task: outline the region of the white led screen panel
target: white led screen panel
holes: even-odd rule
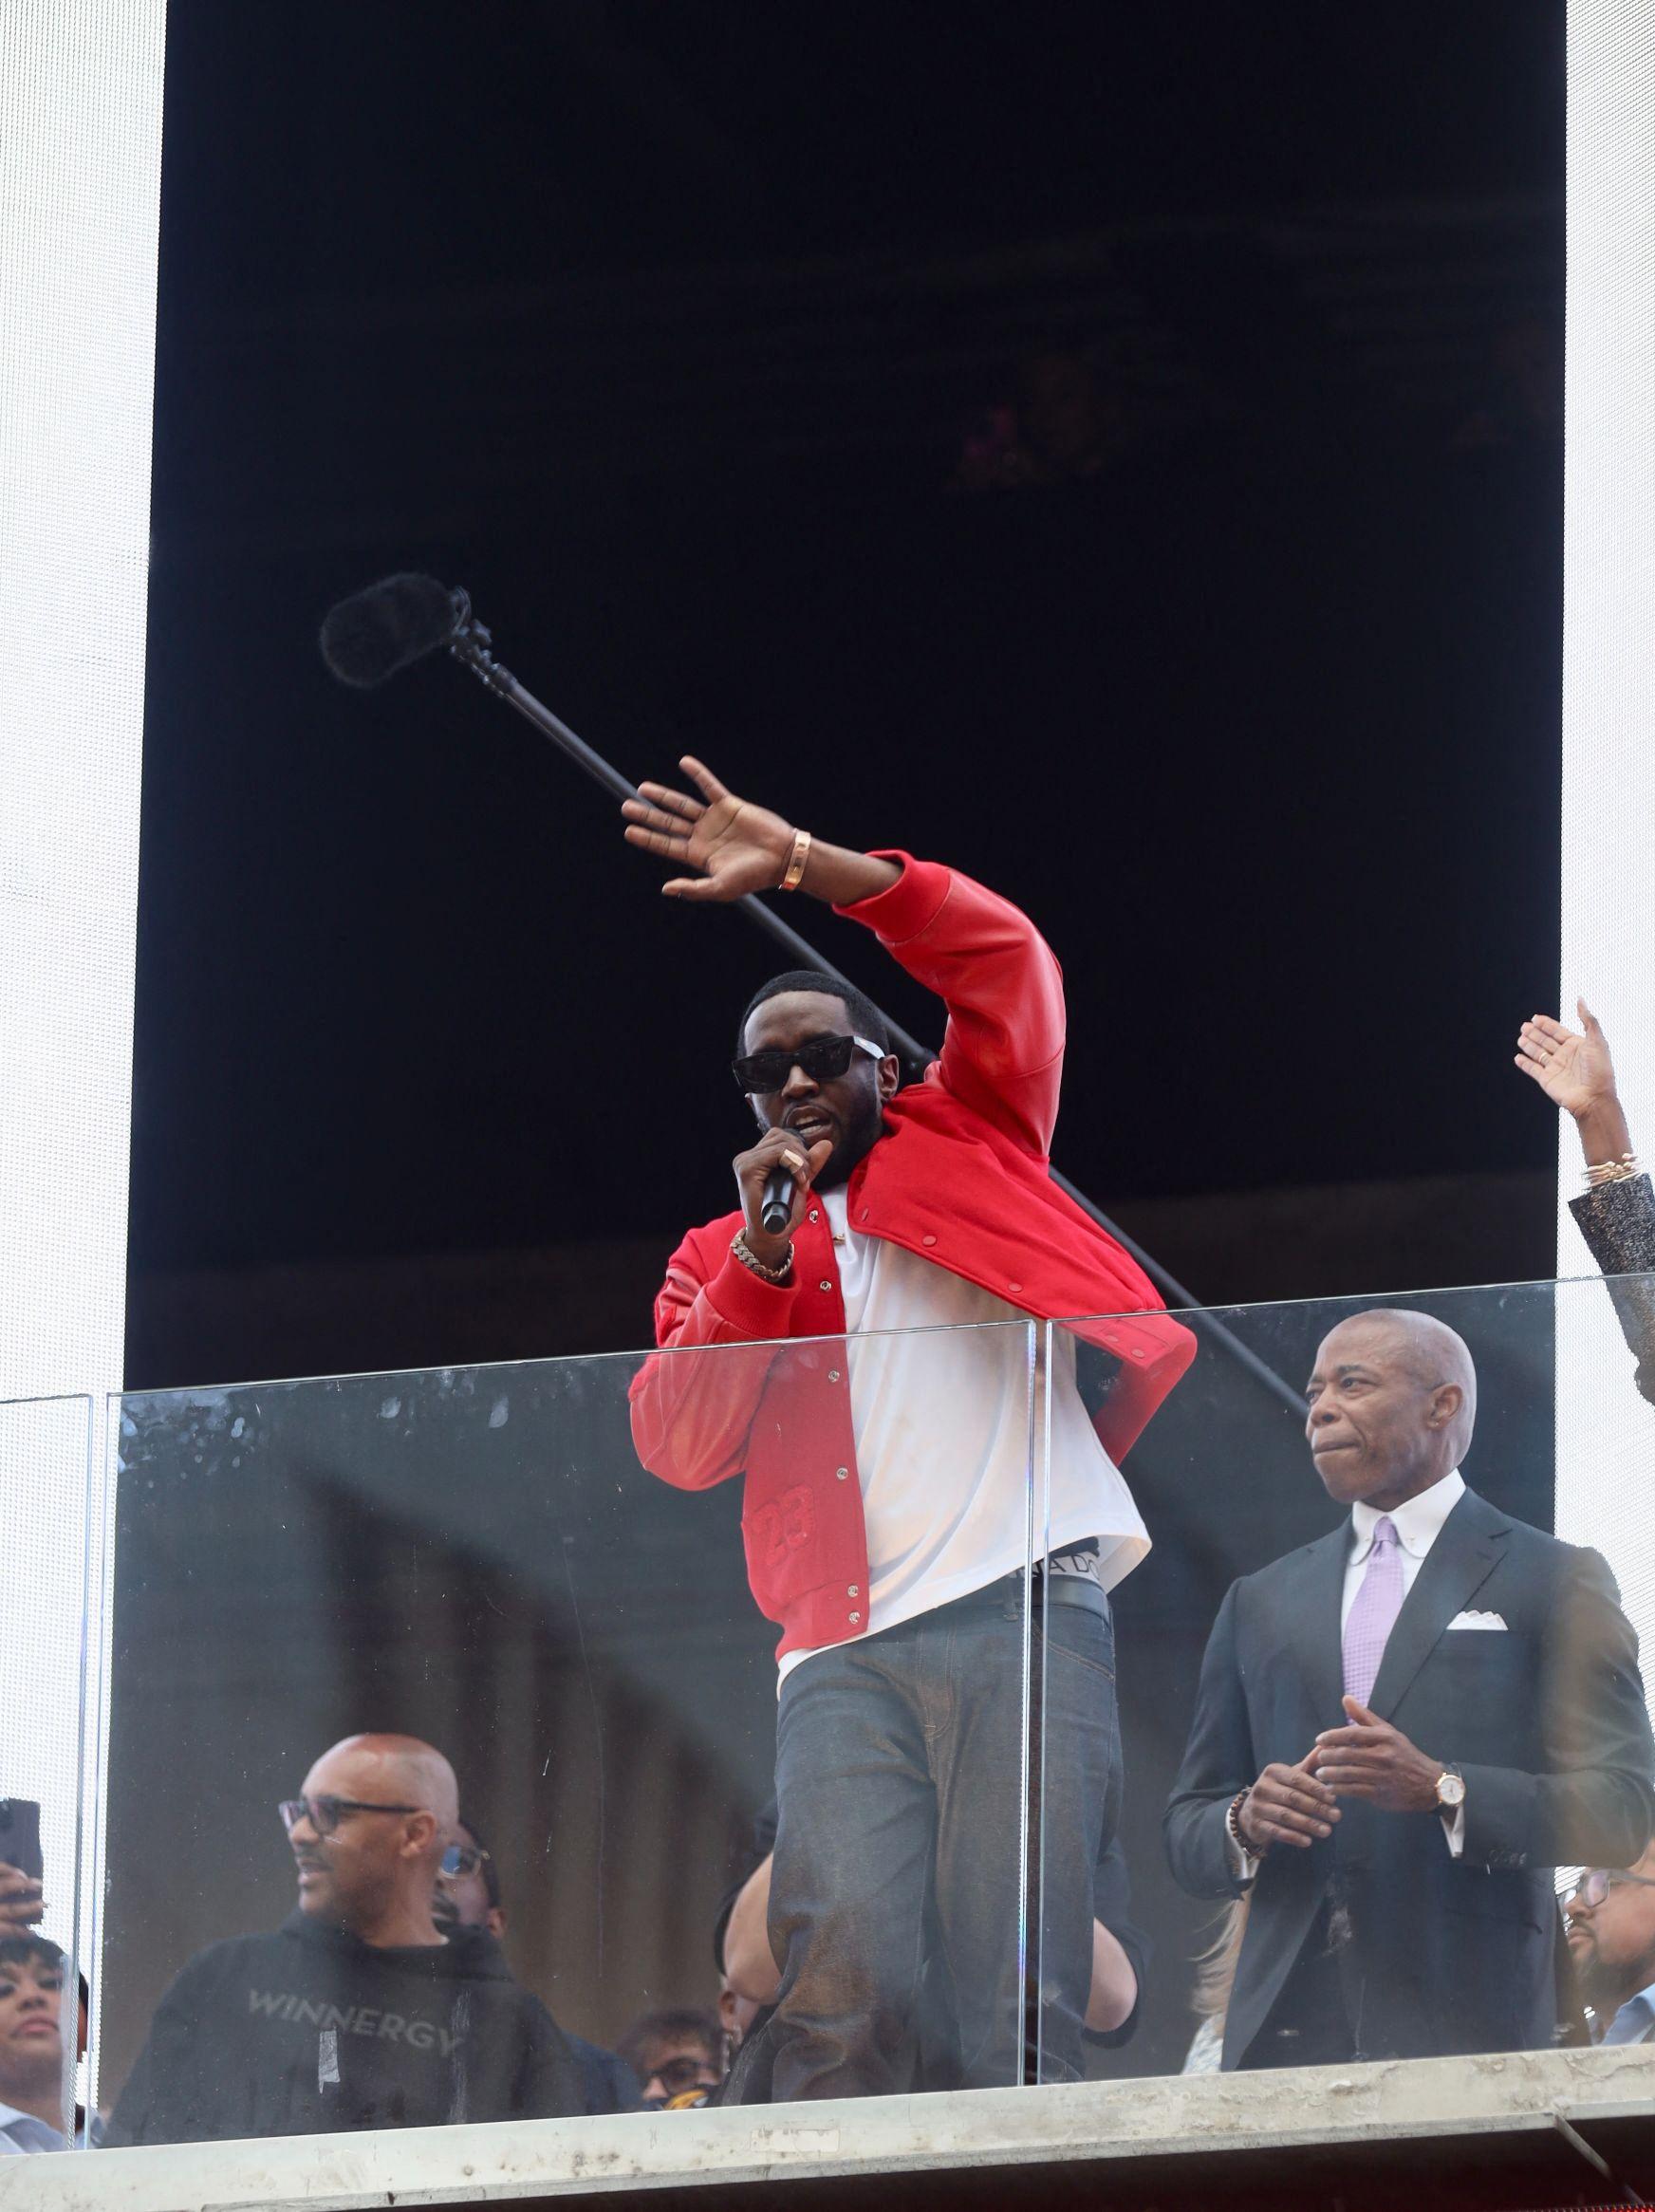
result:
[[[1646,1161],[1655,1155],[1655,9],[1646,0],[1570,0],[1568,18],[1566,511],[1562,793],[1561,1016],[1571,1023],[1582,994],[1609,1034],[1633,1137]],[[1646,1680],[1655,1680],[1655,1518],[1649,1486],[1655,1464],[1655,1412],[1633,1391],[1630,1362],[1606,1293],[1580,1290],[1557,1298],[1557,1531],[1568,1539],[1598,1546],[1615,1570],[1644,1646]],[[1586,1275],[1592,1264],[1571,1218],[1560,1208],[1558,1274]],[[1563,1122],[1559,1187],[1564,1200],[1582,1190],[1582,1157],[1572,1123]]]
[[[0,14],[0,1400],[102,1391],[121,1382],[134,970],[165,14],[164,0],[5,0]],[[75,1771],[85,1445],[73,1415],[0,1420],[0,1794],[52,1795],[45,1808],[50,1934],[66,1941],[75,1883],[72,1804],[63,1794]]]

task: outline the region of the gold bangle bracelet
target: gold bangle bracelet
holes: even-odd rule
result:
[[[812,839],[809,830],[795,830],[792,846],[788,864],[778,886],[783,891],[795,891],[801,883],[809,859]]]
[[[1589,1190],[1634,1179],[1644,1171],[1634,1155],[1627,1155],[1621,1161],[1589,1165],[1585,1171],[1585,1181]]]

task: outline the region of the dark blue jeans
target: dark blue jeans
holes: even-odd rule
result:
[[[816,1654],[786,1678],[780,1695],[776,1774],[779,1817],[768,1924],[784,1970],[773,2014],[740,2051],[723,2101],[754,2102],[895,2092],[939,2085],[938,2052],[960,2087],[1013,2083],[1027,2030],[1020,1835],[1023,1802],[1022,1601],[1019,1579],[969,1596],[877,1635]],[[1093,1870],[1119,1796],[1120,1752],[1110,1614],[1067,1604],[1050,1607],[1043,1636],[1036,1590],[1032,1671],[1044,1674],[1045,1800],[1031,1836],[1032,1897],[1040,1897],[1042,2078],[1082,2077],[1081,2028],[1090,1981]],[[1032,1914],[1027,1973],[1035,1965]]]

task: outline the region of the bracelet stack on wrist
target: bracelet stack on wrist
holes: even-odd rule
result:
[[[1632,1180],[1644,1171],[1635,1154],[1628,1151],[1616,1160],[1587,1165],[1585,1174],[1586,1187],[1590,1190],[1605,1184]]]
[[[731,1251],[740,1263],[762,1279],[776,1285],[784,1283],[791,1271],[794,1255],[791,1240],[779,1266],[772,1268],[762,1261],[753,1253],[746,1240],[744,1230],[738,1230],[732,1240]]]

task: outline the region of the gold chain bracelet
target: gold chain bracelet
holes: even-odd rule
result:
[[[746,1242],[744,1231],[737,1231],[732,1241],[731,1250],[739,1262],[761,1278],[774,1285],[779,1285],[785,1282],[792,1268],[794,1255],[790,1240],[781,1266],[772,1269],[760,1260],[752,1251]]]

